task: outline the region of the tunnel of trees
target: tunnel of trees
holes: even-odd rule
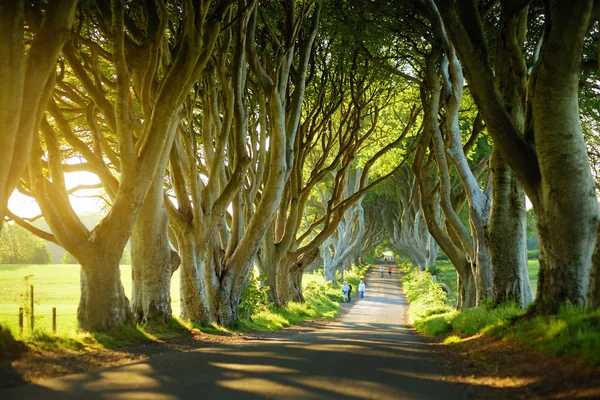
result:
[[[122,324],[168,321],[171,317],[170,280],[176,268],[181,272],[181,317],[200,323],[235,324],[241,292],[255,266],[260,272],[271,302],[285,307],[290,301],[303,301],[302,275],[315,260],[322,262],[325,276],[330,280],[384,240],[413,265],[424,270],[443,252],[458,271],[458,308],[513,301],[538,313],[555,313],[564,302],[591,308],[600,307],[600,192],[599,3],[591,0],[350,1],[166,0],[50,0],[42,2],[16,1],[0,3],[0,205],[4,219],[64,248],[81,266],[81,293],[77,320],[82,330],[105,331]],[[68,196],[86,188],[99,190],[108,208],[101,221],[89,229],[74,210]],[[8,199],[15,190],[36,200],[48,229],[42,229],[7,208]],[[527,220],[539,237],[540,271],[537,293],[532,293],[527,274]],[[119,263],[129,241],[134,291],[125,294],[119,276]],[[64,176],[79,170],[95,174],[101,183],[68,187]],[[15,236],[15,225],[4,225],[1,238]]]

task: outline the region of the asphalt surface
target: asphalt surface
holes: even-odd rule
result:
[[[405,322],[407,303],[395,271],[392,278],[381,278],[377,268],[373,268],[366,282],[367,288],[365,298],[359,301],[356,291],[347,313],[324,328],[282,339],[259,340],[233,346],[220,346],[184,353],[173,353],[152,357],[142,362],[39,382],[35,384],[0,392],[1,400],[20,399],[52,400],[57,399],[141,399],[149,400],[192,399],[437,399],[462,399],[467,397],[463,385],[451,382],[452,371],[445,371],[439,355],[431,350],[412,330]]]

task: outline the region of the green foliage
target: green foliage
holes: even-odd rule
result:
[[[447,255],[441,250],[440,250],[436,258],[436,261],[449,261],[449,259]]]
[[[461,342],[461,338],[455,335],[450,335],[452,336],[448,336],[443,342],[443,344],[456,344]]]
[[[527,252],[527,256],[528,260],[538,260],[539,258],[540,250],[538,249],[534,249],[536,250],[528,250]]]
[[[265,309],[267,302],[267,287],[261,287],[260,284],[261,280],[256,277],[254,273],[250,273],[246,283],[242,291],[240,298],[238,311],[240,319],[244,320],[249,319],[253,315]]]
[[[445,318],[446,314],[453,312],[453,308],[449,305],[446,293],[442,289],[439,283],[434,280],[429,272],[412,268],[402,278],[403,287],[408,298],[411,303],[410,311],[411,317],[417,329],[422,329],[426,331],[442,333],[447,330]],[[436,316],[433,318],[429,317]]]
[[[62,263],[65,264],[79,264],[79,263],[72,254],[68,253],[70,252],[65,252],[61,260]]]
[[[51,261],[51,255],[45,242],[28,231],[15,224],[4,224],[0,233],[0,264],[49,264]]]
[[[303,291],[305,299],[305,303],[290,302],[287,308],[270,305],[258,312],[252,315],[251,319],[242,322],[247,329],[266,330],[277,330],[304,321],[319,318],[332,318],[338,314],[340,297],[339,293],[339,286],[335,286],[323,279],[322,275],[312,274],[307,274],[304,284]]]
[[[152,334],[147,333],[139,327],[134,327],[123,325],[111,329],[109,332],[92,332],[91,335],[93,338],[93,344],[105,348],[111,348],[139,343],[148,342],[155,339]]]
[[[426,272],[433,276],[433,275],[437,276],[441,271],[441,270],[438,265],[433,265],[426,268]]]
[[[78,351],[85,350],[88,345],[91,344],[89,338],[85,341],[83,336],[71,335],[65,334],[59,335],[51,334],[42,330],[35,330],[27,339],[28,345],[37,349],[55,351],[63,349]]]

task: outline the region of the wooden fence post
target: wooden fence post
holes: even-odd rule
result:
[[[53,307],[52,310],[52,330],[55,335],[56,333],[56,307]]]
[[[19,322],[19,333],[21,337],[23,335],[24,321],[24,311],[23,307],[19,307],[19,312],[18,316]]]
[[[30,327],[32,333],[34,330],[34,286],[32,285],[30,285]]]

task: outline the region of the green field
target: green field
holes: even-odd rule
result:
[[[450,292],[449,299],[452,305],[456,305],[456,271],[452,264],[448,261],[436,261],[435,267],[439,279],[445,283],[450,287]],[[531,284],[531,287],[534,298],[536,293],[537,287],[539,267],[539,260],[528,260],[529,279]]]
[[[14,332],[18,333],[18,309],[26,303],[25,295],[28,285],[34,285],[34,303],[35,329],[51,332],[51,317],[52,307],[57,307],[57,334],[74,332],[77,326],[76,315],[80,290],[79,265],[51,264],[49,265],[0,265],[0,324],[7,326]],[[179,271],[175,271],[171,285],[172,306],[174,315],[179,315],[180,304],[179,295]],[[121,268],[121,279],[127,296],[131,297],[131,267],[124,264]],[[26,322],[25,335],[30,331]]]

